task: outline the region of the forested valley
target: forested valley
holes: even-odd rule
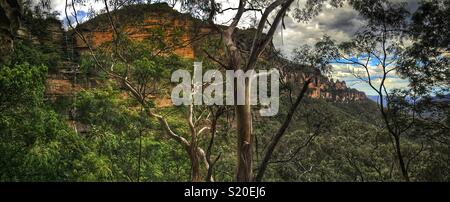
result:
[[[305,1],[283,0],[242,0],[230,1],[200,0],[171,0],[165,1],[135,0],[1,0],[0,8],[0,181],[179,182],[237,182],[255,181],[278,182],[331,182],[450,181],[450,118],[450,0],[417,0],[417,9],[407,10],[405,2],[386,0],[309,0]],[[171,92],[179,82],[173,82],[172,73],[178,70],[194,71],[194,62],[202,62],[203,71],[218,70],[224,74],[228,70],[264,70],[275,69],[279,71],[279,112],[274,116],[260,116],[262,105],[249,105],[249,82],[245,82],[246,102],[241,105],[172,105]],[[313,44],[300,45],[287,56],[274,45],[273,41],[286,26],[287,17],[294,23],[308,23],[329,7],[334,9],[351,8],[366,23],[346,41],[336,41],[332,35],[317,33],[320,40]],[[336,78],[334,65],[347,65],[353,77],[373,92],[378,100]],[[409,81],[405,88],[393,88],[388,81],[395,76]],[[230,12],[227,22],[219,23],[217,19]],[[56,4],[65,6],[57,12]]]

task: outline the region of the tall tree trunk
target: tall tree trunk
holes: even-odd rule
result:
[[[406,182],[410,182],[410,181],[407,169],[405,164],[404,161],[403,155],[401,151],[400,138],[398,136],[394,136],[397,158],[398,158],[400,170],[403,177]]]
[[[200,163],[199,156],[197,150],[197,146],[195,145],[191,145],[190,149],[189,147],[190,152],[189,150],[191,165],[191,181],[194,182],[198,182],[202,181],[202,179],[200,171]]]
[[[308,89],[309,84],[311,83],[311,79],[309,79],[305,81],[305,82],[302,89],[297,97],[295,102],[291,107],[285,120],[282,125],[272,139],[267,148],[264,156],[255,179],[255,181],[259,181],[258,182],[262,181],[263,177],[273,153],[277,145],[285,133],[291,122],[295,113],[303,98]]]
[[[141,170],[142,153],[142,130],[140,130],[139,133],[139,146],[138,161],[138,174],[137,181],[140,182]]]
[[[381,113],[386,125],[387,129],[390,134],[394,139],[394,143],[396,155],[399,165],[399,169],[402,176],[406,182],[410,182],[409,176],[407,170],[406,165],[404,162],[403,154],[402,154],[401,150],[400,135],[396,130],[391,127],[387,113],[385,112],[382,93],[381,95],[379,92],[380,100],[380,105],[379,103]]]
[[[188,149],[188,153],[190,157],[191,165],[191,181],[194,182],[198,182],[202,180],[200,170],[200,162],[198,153],[197,140],[197,131],[195,127],[194,120],[194,107],[193,105],[189,105],[188,116],[188,123],[190,131],[191,139],[191,141],[187,149]]]
[[[210,127],[211,133],[210,131],[211,136],[207,150],[204,156],[204,160],[206,164],[207,170],[207,174],[205,178],[206,181],[210,182],[214,182],[213,171],[214,171],[214,167],[221,155],[219,152],[219,155],[213,160],[211,159],[212,149],[215,141],[215,137],[217,132],[217,127],[218,121],[220,117],[226,111],[226,107],[220,106],[218,110],[215,113],[214,110],[211,110],[213,116]]]
[[[250,80],[246,79],[245,84],[245,105],[236,105],[235,108],[236,113],[237,133],[238,140],[237,147],[237,153],[238,161],[236,175],[236,181],[241,182],[247,182],[252,181],[252,152],[251,148],[252,142],[252,118],[250,102],[250,88],[249,81]]]

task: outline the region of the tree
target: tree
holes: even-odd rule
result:
[[[407,47],[399,59],[398,66],[398,70],[399,74],[409,80],[410,91],[396,92],[401,97],[411,100],[411,97],[418,97],[414,102],[397,102],[397,108],[402,108],[410,112],[414,112],[417,117],[413,129],[416,138],[423,138],[426,143],[435,146],[432,148],[448,148],[450,144],[448,140],[449,128],[449,121],[448,112],[450,108],[448,102],[449,91],[450,61],[449,20],[450,8],[448,0],[434,0],[430,1],[421,1],[418,10],[412,14],[411,22],[408,28],[405,32],[410,38],[412,42],[411,46]],[[435,149],[425,147],[424,152],[431,152]],[[439,177],[445,177],[444,173]]]
[[[211,180],[214,165],[220,156],[216,154],[216,160],[212,159],[211,153],[214,142],[216,124],[225,109],[217,106],[210,108],[199,108],[192,106],[185,107],[187,131],[177,131],[166,117],[161,115],[161,110],[153,102],[154,95],[162,95],[154,90],[158,84],[165,83],[161,79],[167,77],[159,74],[164,71],[166,66],[183,63],[169,58],[172,48],[163,42],[157,45],[148,45],[149,51],[135,51],[136,47],[128,40],[121,23],[116,23],[116,13],[111,11],[142,1],[103,1],[105,6],[103,18],[109,25],[109,29],[113,35],[113,41],[96,51],[80,31],[71,24],[79,25],[75,3],[66,1],[66,17],[73,32],[87,44],[91,58],[91,65],[96,67],[98,75],[114,80],[134,98],[145,110],[149,118],[156,119],[170,138],[182,146],[190,160],[192,181]],[[408,110],[397,108],[393,105],[395,97],[388,93],[388,89],[385,84],[390,74],[398,69],[393,65],[399,62],[399,54],[402,50],[402,44],[394,42],[402,36],[406,14],[401,5],[382,1],[360,1],[354,0],[349,3],[368,20],[369,24],[364,31],[361,31],[353,42],[342,44],[340,55],[333,55],[336,50],[327,48],[332,47],[331,41],[327,39],[319,45],[318,54],[311,54],[312,50],[298,52],[298,60],[314,69],[324,70],[331,57],[338,58],[338,62],[360,66],[367,72],[362,79],[366,82],[383,98],[387,98],[390,104],[381,103],[379,109],[393,141],[400,170],[404,179],[408,180],[408,163],[403,160],[400,137],[413,126],[414,118],[407,116]],[[182,0],[180,1],[171,1],[171,5],[180,4],[182,9],[193,11],[195,16],[207,21],[221,40],[222,53],[214,54],[208,51],[204,51],[208,58],[217,64],[213,68],[220,67],[224,70],[251,70],[258,69],[262,58],[270,52],[272,37],[287,15],[291,15],[298,20],[305,21],[318,14],[324,4],[328,2],[333,6],[341,6],[343,1],[336,0],[328,1],[307,1],[303,8],[292,7],[294,0],[257,1],[239,1],[236,7],[231,7],[227,4],[218,3],[213,0]],[[245,105],[234,105],[237,140],[236,159],[237,160],[235,181],[261,181],[277,146],[286,132],[307,90],[309,77],[305,77],[303,89],[299,91],[280,127],[275,132],[273,140],[267,145],[260,165],[254,170],[253,148],[254,144],[252,107],[250,105],[249,80],[245,79]],[[235,17],[225,26],[215,25],[215,16],[228,11],[235,11]],[[243,20],[249,13],[255,14],[255,28],[244,30],[239,29]],[[371,74],[369,62],[374,62],[379,66],[382,73],[379,86]],[[200,134],[207,131],[211,134],[206,152],[202,149],[204,145]],[[196,122],[198,114],[210,114],[211,117]],[[206,175],[201,175],[201,163],[205,165]],[[187,64],[178,66],[187,69]],[[70,17],[68,12],[70,7],[72,12]],[[242,37],[244,31],[248,37]],[[257,175],[252,174],[257,169]]]
[[[258,172],[255,178],[256,181],[262,181],[265,172],[275,149],[280,140],[284,135],[289,126],[292,121],[295,114],[313,79],[319,75],[326,73],[331,69],[328,63],[334,56],[334,51],[330,51],[328,48],[332,40],[326,39],[322,42],[317,43],[314,49],[309,48],[308,46],[304,46],[294,51],[295,53],[294,58],[295,66],[290,68],[284,68],[285,72],[282,74],[292,76],[302,74],[301,79],[303,83],[303,86],[299,92],[294,103],[291,99],[291,106],[287,115],[282,125],[278,130],[269,143],[262,161],[259,167]],[[284,84],[291,85],[287,88],[297,85],[297,83],[290,81],[285,81]],[[292,99],[292,95],[290,94],[289,98]],[[299,67],[305,67],[300,69]]]
[[[430,1],[422,1],[417,11],[412,16],[412,21],[406,33],[411,37],[412,45],[406,49],[401,58],[399,64],[399,73],[409,79],[416,92],[421,95],[425,95],[436,90],[441,91],[443,94],[448,93],[449,86],[450,66],[449,52],[450,54],[449,44],[450,32],[449,18],[450,8],[448,0],[434,0]]]
[[[219,65],[228,70],[241,70],[246,71],[255,69],[258,59],[270,44],[273,36],[287,14],[294,0],[278,0],[269,2],[261,1],[250,1],[240,0],[237,7],[222,8],[225,6],[212,0],[185,0],[180,2],[183,9],[190,10],[198,10],[197,14],[208,22],[220,34],[224,48],[226,64],[219,63]],[[237,158],[236,181],[253,181],[253,170],[252,147],[253,143],[252,128],[252,110],[249,101],[250,100],[249,83],[247,78],[244,88],[245,105],[235,105],[237,136]],[[253,37],[249,40],[249,44],[241,44],[237,38],[238,26],[245,13],[252,12],[260,15],[256,28],[252,33]],[[304,8],[295,8],[293,14],[296,19],[305,21],[319,13],[325,1],[308,1]],[[235,10],[236,14],[230,24],[225,27],[222,27],[215,24],[214,20],[217,14],[224,12],[228,10]],[[105,8],[115,40],[121,37],[110,13],[110,8],[105,0]],[[126,86],[139,101],[141,95],[131,86],[129,82],[125,81]],[[341,0],[331,0],[330,4],[337,7],[342,5]],[[109,75],[123,80],[124,77],[116,74]],[[220,61],[214,56],[208,55],[214,61]],[[76,14],[73,15],[76,21]],[[272,22],[269,22],[272,17]],[[78,33],[82,39],[83,37]]]
[[[202,123],[198,120],[205,117],[195,117],[194,112],[195,110],[193,105],[188,106],[186,120],[187,120],[189,139],[184,137],[173,130],[165,117],[156,113],[157,107],[154,103],[152,98],[156,95],[161,95],[161,92],[156,92],[155,89],[161,89],[161,85],[167,84],[168,77],[167,73],[173,68],[179,67],[185,69],[187,68],[185,62],[172,55],[171,50],[177,47],[164,43],[152,46],[152,39],[148,39],[146,44],[151,46],[138,47],[136,43],[131,42],[126,35],[122,33],[120,27],[117,27],[114,21],[113,16],[109,9],[110,3],[104,1],[106,13],[113,35],[113,41],[105,46],[103,50],[94,50],[92,46],[81,32],[70,23],[69,16],[67,12],[69,5],[66,0],[66,18],[69,22],[69,26],[73,29],[76,34],[89,48],[93,65],[100,70],[99,72],[119,82],[129,93],[144,109],[149,117],[157,119],[169,137],[183,147],[191,163],[191,181],[203,181],[200,168],[202,161],[208,173],[206,180],[213,181],[212,174],[212,169],[214,162],[210,158],[212,145],[209,146],[207,153],[198,145],[200,134],[210,130],[210,127],[199,125],[196,123]],[[75,6],[72,0],[72,7],[73,11],[72,16],[78,24]],[[215,132],[213,129],[212,135],[213,137]],[[210,122],[216,125],[217,122]]]
[[[44,105],[44,98],[45,80],[47,71],[45,66],[31,66],[26,63],[12,66],[3,66],[0,70],[0,153],[2,156],[0,163],[1,172],[0,177],[0,181],[64,181],[74,179],[73,171],[71,165],[75,162],[80,160],[83,153],[87,150],[81,137],[75,134],[67,124],[60,119],[59,115]]]
[[[269,46],[275,33],[279,26],[284,20],[294,0],[256,1],[252,1],[240,0],[237,8],[222,8],[222,5],[217,3],[213,0],[211,0],[208,5],[208,1],[201,1],[203,5],[207,5],[205,11],[208,15],[207,19],[216,29],[220,34],[223,41],[226,58],[226,63],[221,65],[226,69],[231,70],[241,70],[246,71],[255,69],[258,59]],[[236,181],[254,181],[253,168],[252,147],[253,143],[252,126],[252,110],[250,104],[250,91],[249,80],[245,78],[245,92],[238,92],[235,88],[235,94],[242,93],[246,99],[244,105],[235,105],[235,109],[237,133],[237,158]],[[256,20],[256,28],[253,32],[253,36],[249,45],[239,46],[237,38],[238,25],[246,12],[260,12],[260,18]],[[295,8],[294,17],[300,20],[307,20],[319,13],[325,1],[307,1],[305,8]],[[229,9],[237,11],[229,25],[224,28],[215,25],[214,19],[217,14]],[[334,6],[340,6],[342,1],[334,0],[329,2]],[[269,24],[269,18],[273,18],[271,22]],[[218,61],[216,58],[212,60]]]
[[[407,33],[411,38],[413,44],[404,51],[399,60],[399,65],[398,72],[410,81],[411,90],[407,96],[415,95],[421,98],[417,103],[418,107],[413,108],[419,116],[429,112],[446,112],[445,101],[449,94],[450,61],[449,18],[450,8],[448,0],[434,0],[432,1],[423,1],[416,12],[412,16],[412,22],[409,26]],[[424,120],[428,119],[429,123],[436,123],[435,127],[440,128],[448,128],[447,118],[443,117],[438,123],[430,120],[436,117],[430,116],[421,116],[420,118]]]
[[[414,116],[405,122],[405,119],[400,119],[396,110],[391,108],[391,100],[386,82],[390,75],[396,73],[398,66],[399,58],[403,51],[403,30],[406,26],[405,21],[409,13],[401,3],[394,3],[386,1],[351,1],[350,4],[364,16],[368,21],[368,25],[357,33],[354,40],[350,42],[345,42],[340,45],[340,51],[336,60],[337,63],[351,65],[355,77],[368,84],[371,88],[379,97],[379,109],[387,129],[393,138],[399,169],[405,181],[410,181],[407,168],[401,146],[401,137],[414,123]]]

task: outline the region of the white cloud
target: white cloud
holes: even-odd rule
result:
[[[376,94],[367,82],[363,82],[368,80],[367,74],[364,69],[344,64],[333,64],[332,67],[333,72],[332,77],[335,80],[341,80],[345,81],[349,87],[355,88],[366,93],[366,94],[371,95]],[[391,71],[388,75],[385,81],[385,85],[390,92],[393,89],[404,89],[408,87],[409,81],[405,79],[402,79],[397,76],[395,71]],[[369,66],[369,72],[371,76],[372,81],[375,87],[379,86],[381,82],[381,78],[383,74],[382,69],[378,67],[374,66]],[[357,78],[355,75],[359,76],[361,78]]]
[[[99,11],[102,9],[104,9],[104,6],[103,1],[97,1],[89,0],[91,1],[87,1],[82,4],[77,4],[76,7],[77,10],[82,10],[86,12],[91,8],[95,9],[93,10]],[[61,19],[65,18],[65,6],[66,0],[52,0],[51,3],[52,3],[51,6],[54,11],[58,11],[61,15],[60,16]],[[68,12],[72,13],[72,8],[70,7],[68,7]],[[71,0],[69,0],[68,2],[69,6],[71,4]],[[37,0],[32,0],[35,1],[39,1]]]

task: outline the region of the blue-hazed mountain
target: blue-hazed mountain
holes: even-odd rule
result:
[[[378,104],[380,103],[380,97],[377,95],[367,95],[367,98]],[[387,99],[385,98],[383,98],[383,105],[386,106],[387,106]]]

